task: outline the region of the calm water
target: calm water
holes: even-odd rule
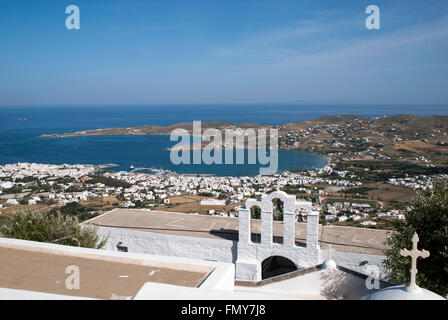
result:
[[[425,116],[436,114],[448,114],[448,107],[434,107],[384,106],[380,107],[370,106],[312,106],[224,105],[199,106],[135,106],[131,107],[119,106],[108,107],[104,106],[86,107],[28,107],[0,108],[0,164],[23,162],[52,163],[56,164],[69,163],[99,164],[112,163],[120,165],[116,170],[126,169],[130,166],[161,168],[183,173],[203,173],[221,175],[258,175],[258,165],[184,165],[176,166],[171,163],[167,148],[177,143],[169,141],[169,136],[104,136],[74,137],[61,139],[39,138],[39,135],[46,133],[63,133],[91,129],[145,125],[167,125],[195,120],[208,121],[255,122],[263,124],[281,124],[312,119],[321,116],[332,114],[352,114],[369,117],[402,113],[409,113]],[[279,170],[320,167],[326,164],[326,160],[318,155],[294,151],[279,150]],[[27,121],[18,121],[17,118],[27,118]]]

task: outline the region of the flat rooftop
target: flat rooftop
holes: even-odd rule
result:
[[[209,266],[193,265],[174,263],[172,268],[168,263],[153,261],[148,261],[117,256],[109,256],[102,250],[75,248],[68,249],[62,245],[61,249],[47,248],[36,245],[22,245],[18,246],[0,242],[0,288],[4,288],[90,298],[105,299],[132,299],[146,282],[161,283],[189,287],[199,287],[214,269]],[[79,267],[80,288],[69,290],[66,286],[66,280],[72,273],[66,274],[66,267],[73,265]],[[91,250],[87,254],[82,250]],[[92,250],[100,253],[95,255]]]
[[[230,240],[238,240],[238,218],[187,214],[170,212],[133,209],[116,209],[89,220],[85,223],[103,227],[124,228],[142,231],[185,236],[201,237]],[[384,255],[386,235],[387,231],[374,229],[319,225],[319,242],[321,249],[328,249],[330,244],[335,251]],[[296,243],[304,246],[306,237],[306,223],[296,223],[295,229]],[[252,237],[254,241],[260,238],[261,220],[252,220]],[[283,222],[274,221],[274,237],[278,240],[283,236]]]

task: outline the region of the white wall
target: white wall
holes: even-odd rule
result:
[[[197,237],[182,236],[141,231],[117,228],[103,227],[99,227],[97,232],[101,235],[110,237],[105,247],[106,250],[117,251],[117,243],[122,242],[122,246],[128,247],[128,252],[135,253],[143,253],[167,256],[172,256],[214,261],[231,263],[235,263],[237,256],[237,241],[226,240]]]
[[[166,256],[170,256],[230,263],[237,264],[236,279],[258,281],[261,273],[261,261],[272,255],[281,255],[297,262],[299,266],[304,267],[313,266],[326,260],[328,256],[328,250],[319,250],[319,260],[315,261],[317,253],[310,255],[310,250],[298,248],[294,250],[286,246],[274,244],[268,248],[255,244],[244,244],[237,241],[174,235],[107,227],[99,227],[98,232],[102,235],[110,237],[104,249],[111,251],[117,251],[116,245],[121,241],[123,246],[127,246],[130,253],[142,253]],[[385,256],[332,251],[332,259],[340,266],[368,275],[366,267],[358,265],[363,261],[368,261],[370,265],[376,265],[382,270],[381,262]],[[237,262],[237,250],[239,246],[240,254]]]
[[[239,230],[238,257],[236,265],[236,271],[237,279],[254,281],[258,281],[262,280],[262,272],[260,266],[265,259],[272,256],[282,256],[287,258],[300,267],[304,268],[315,266],[321,263],[318,239],[319,223],[318,225],[319,213],[312,210],[311,202],[297,201],[295,195],[289,195],[282,191],[275,191],[268,195],[263,195],[261,201],[254,199],[248,199],[244,207],[238,207],[239,221]],[[283,244],[273,243],[273,199],[279,199],[284,203],[283,218]],[[306,210],[307,216],[307,227],[306,246],[302,247],[295,244],[295,232],[296,210]],[[261,210],[261,243],[253,243],[251,240],[251,213],[250,208],[253,206],[259,206]]]
[[[380,274],[380,279],[385,279],[384,271],[384,267],[382,263],[386,256],[381,255],[377,255],[357,253],[342,252],[332,250],[332,260],[334,260],[338,266],[341,266],[346,268],[366,275],[370,275],[369,271],[368,266],[374,266],[378,267]],[[321,250],[321,257],[322,261],[328,259],[329,250]],[[360,263],[367,260],[369,264],[360,266]]]

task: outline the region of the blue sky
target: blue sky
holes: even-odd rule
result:
[[[0,1],[0,106],[21,105],[156,104],[239,103],[405,104],[448,104],[448,1],[444,0],[343,0],[267,0],[187,1],[157,0],[135,1],[113,0],[32,1],[26,0]],[[68,31],[65,27],[65,7],[72,4],[78,5],[81,13],[81,30]],[[373,3],[381,9],[381,30],[366,30],[365,25],[365,8]]]

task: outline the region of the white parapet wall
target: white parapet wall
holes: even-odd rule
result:
[[[236,241],[186,236],[182,236],[108,227],[99,227],[98,231],[101,235],[109,236],[105,249],[109,251],[118,251],[117,247],[118,243],[127,248],[129,254],[147,254],[170,257],[176,257],[228,263],[233,263],[238,266],[235,278],[239,280],[259,281],[257,274],[261,274],[261,260],[273,254],[280,255],[300,262],[300,266],[314,266],[322,263],[328,258],[329,254],[327,250],[320,250],[319,259],[316,264],[314,255],[309,256],[310,250],[295,250],[275,243],[267,249],[261,249],[255,244],[246,244]],[[381,263],[385,256],[368,254],[333,251],[332,258],[339,266],[368,275],[369,271],[366,266],[361,263],[367,261],[369,265],[377,265],[382,273],[383,268]]]
[[[377,276],[381,279],[385,279],[385,272],[383,263],[385,256],[381,255],[377,255],[360,253],[356,253],[337,251],[332,250],[331,254],[331,258],[337,265],[356,272],[369,276],[373,275]],[[321,258],[323,261],[329,258],[330,254],[329,250],[321,250]]]
[[[267,195],[263,195],[261,200],[251,199],[246,200],[245,206],[238,209],[239,216],[238,241],[190,236],[183,236],[116,227],[99,227],[98,231],[102,235],[110,237],[106,245],[107,250],[116,251],[120,249],[135,253],[142,253],[232,263],[236,265],[236,272],[235,276],[237,280],[262,281],[262,264],[265,259],[274,256],[281,256],[288,259],[295,264],[297,268],[307,268],[322,264],[328,257],[328,253],[320,249],[319,240],[319,213],[312,210],[311,202],[297,200],[294,195],[289,195],[282,191],[275,191]],[[365,264],[377,266],[382,273],[382,261],[385,257],[367,254],[340,252],[335,253],[331,258],[340,266],[369,275],[370,271],[366,269]],[[280,199],[283,203],[283,243],[273,243],[273,199]],[[259,206],[261,213],[261,243],[254,243],[251,239],[251,210],[252,206]],[[306,246],[297,245],[295,239],[295,226],[298,214],[306,214]]]
[[[166,256],[171,256],[220,262],[231,263],[235,263],[237,256],[237,241],[225,240],[200,237],[183,236],[135,230],[122,228],[98,227],[98,233],[103,236],[108,236],[109,238],[105,247],[106,250],[114,251],[118,251],[117,245],[128,248],[128,252],[135,253],[142,253]]]

